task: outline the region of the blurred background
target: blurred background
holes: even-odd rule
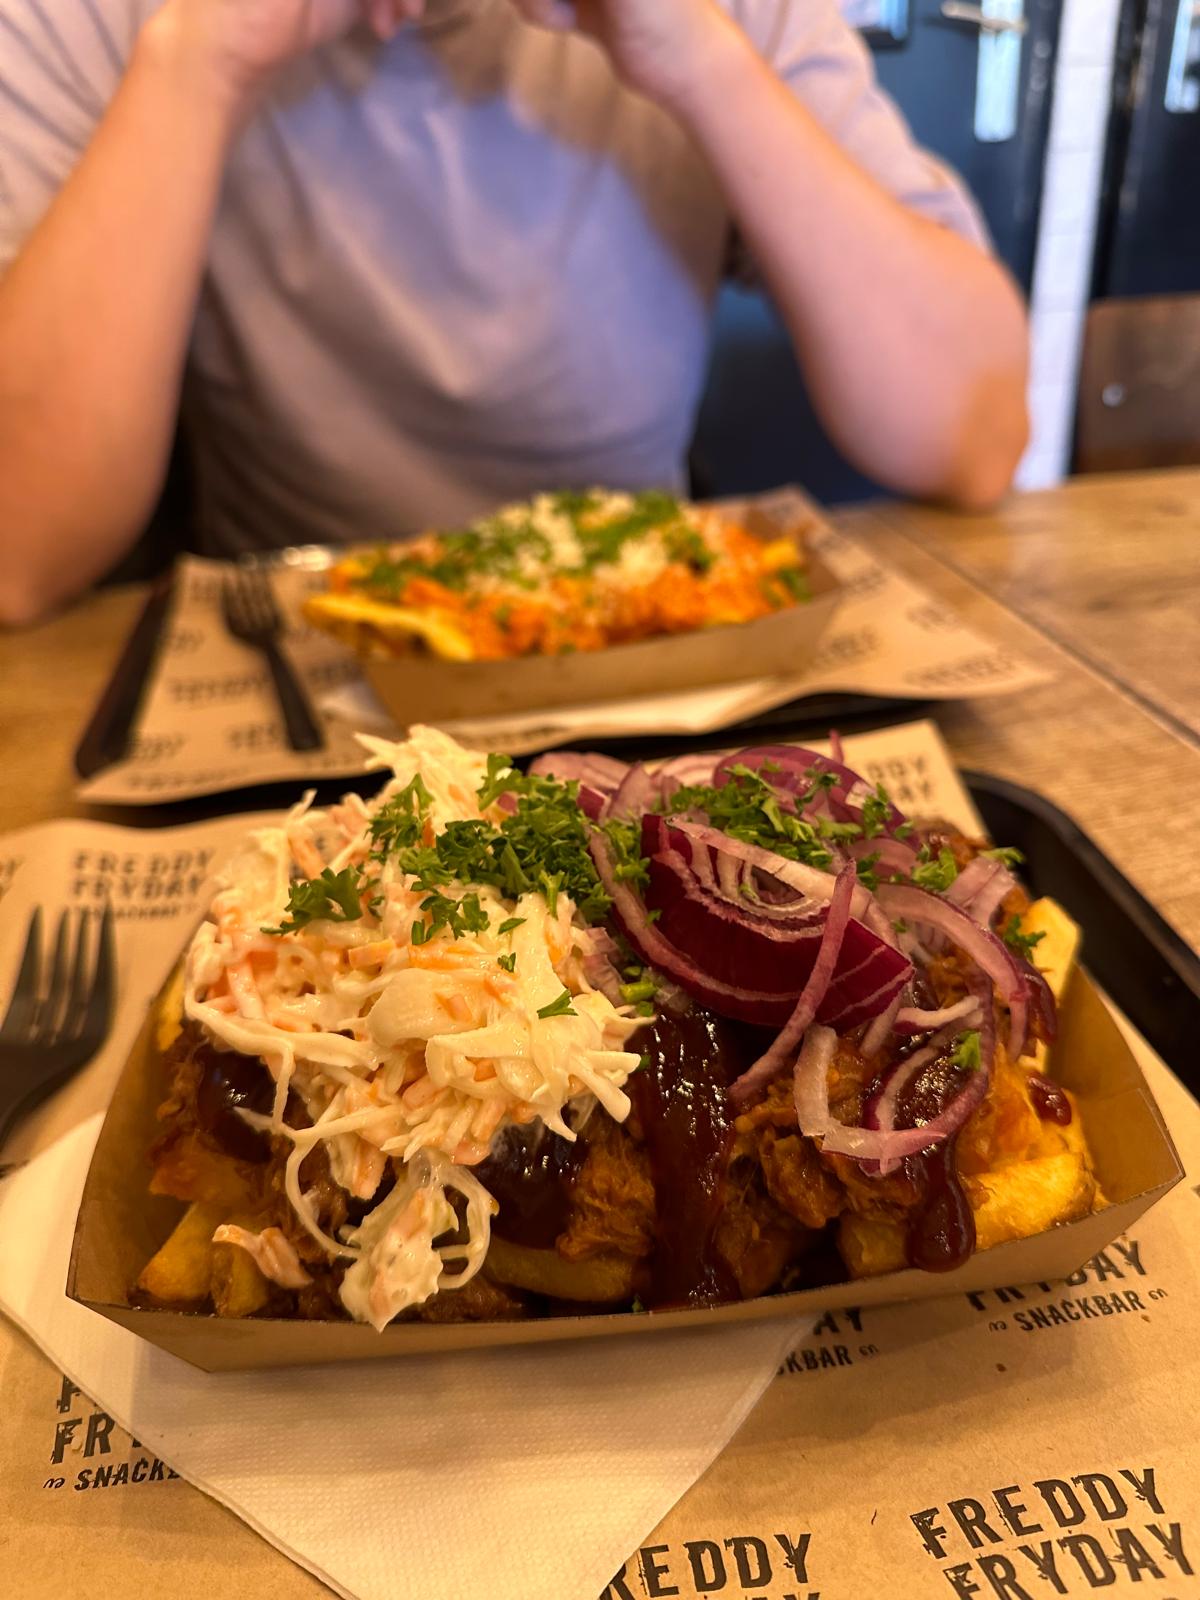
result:
[[[841,0],[845,15],[869,43],[881,82],[899,104],[921,142],[963,174],[983,208],[996,247],[1028,295],[1032,309],[1031,441],[1017,480],[1022,489],[1051,487],[1069,474],[1200,463],[1200,0]],[[719,305],[710,378],[692,450],[693,491],[699,497],[747,493],[794,481],[829,506],[865,499],[881,492],[844,463],[813,418],[782,327],[762,294],[730,284]],[[162,505],[147,536],[113,577],[146,576],[164,566],[186,538],[189,504],[185,451],[180,447]]]
[[[1200,0],[842,0],[842,9],[872,48],[879,79],[900,105],[920,141],[964,175],[984,210],[996,247],[1025,290],[1032,307],[1033,360],[1030,398],[1033,436],[1017,481],[1024,488],[1050,487],[1069,473],[1200,463]],[[878,492],[840,459],[810,416],[782,329],[761,295],[730,287],[722,298],[712,374],[693,453],[698,485],[717,494],[758,490],[799,476],[815,497],[832,505]],[[797,442],[796,410],[805,414],[808,438]]]

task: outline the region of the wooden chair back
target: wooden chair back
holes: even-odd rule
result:
[[[1078,400],[1074,467],[1081,474],[1200,464],[1200,294],[1105,300],[1092,305],[1087,317]]]

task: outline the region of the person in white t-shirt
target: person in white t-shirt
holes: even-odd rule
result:
[[[705,370],[710,312],[734,236],[784,316],[818,414],[849,459],[896,491],[982,507],[1004,493],[1025,442],[1026,325],[1022,304],[957,180],[921,150],[873,79],[868,52],[826,0],[435,0],[59,0],[0,0],[0,621],[29,621],[83,589],[133,545],[160,491],[180,409],[195,458],[199,529],[206,549],[380,538],[469,518],[543,488],[679,486]]]

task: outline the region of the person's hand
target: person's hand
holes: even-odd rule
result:
[[[512,0],[527,21],[557,31],[579,30],[596,39],[607,51],[620,78],[627,85],[668,108],[679,110],[693,91],[702,90],[703,78],[710,65],[736,41],[745,41],[739,29],[714,0],[573,0]]]
[[[237,100],[250,99],[279,67],[321,45],[334,41],[357,23],[364,22],[382,39],[390,38],[406,20],[420,16],[424,0],[167,0],[145,30],[155,45],[177,65]]]

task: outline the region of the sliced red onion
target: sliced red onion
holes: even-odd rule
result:
[[[716,852],[716,863],[717,875],[722,895],[731,900],[741,897],[742,877],[741,864],[726,851]]]
[[[856,884],[855,869],[847,866],[839,876],[825,922],[820,950],[804,988],[786,1025],[761,1058],[731,1086],[730,1094],[734,1105],[745,1105],[756,1094],[772,1082],[784,1068],[815,1018],[832,980],[849,921],[852,898]]]
[[[724,895],[719,885],[707,878],[707,840],[714,842],[714,855],[728,844],[732,850],[781,871],[795,865],[714,831],[647,814],[642,824],[642,849],[651,866],[645,902],[660,913],[659,931],[685,958],[722,983],[775,997],[768,1010],[730,1013],[746,1019],[780,1027],[787,1020],[808,977],[823,928],[825,906],[804,898],[769,908],[739,893]],[[847,927],[838,967],[818,1013],[818,1021],[847,1030],[873,1018],[888,1006],[912,974],[911,964],[892,944],[854,917]],[[892,929],[862,886],[855,884],[852,903],[863,903],[869,918],[881,921],[888,936]]]
[[[794,793],[803,793],[811,787],[811,773],[832,773],[839,781],[830,789],[820,791],[809,811],[826,809],[839,820],[860,821],[864,802],[873,791],[861,776],[841,762],[804,747],[783,745],[752,747],[726,757],[717,766],[714,781],[718,787],[731,781],[732,769],[740,764],[758,772],[766,763],[778,767],[778,772],[766,775],[773,787]],[[890,833],[905,822],[905,816],[890,802],[884,820],[885,833]]]
[[[881,885],[877,893],[878,902],[890,916],[930,927],[944,934],[968,956],[992,981],[1010,1011],[1008,1054],[1013,1061],[1019,1057],[1025,1040],[1028,1005],[1028,985],[1020,964],[1002,940],[988,929],[980,927],[968,914],[942,897],[920,888],[907,885]]]
[[[953,903],[961,906],[982,926],[989,926],[999,906],[1010,891],[1017,886],[1015,877],[1000,860],[978,855],[970,861],[947,890],[946,898]]]
[[[874,1018],[887,1009],[913,976],[912,964],[898,950],[877,940],[872,930],[852,919],[846,931],[838,970],[819,1009],[818,1020],[846,1032]],[[859,960],[865,951],[868,959]]]
[[[764,848],[734,838],[711,826],[672,816],[667,819],[668,826],[717,853],[725,854],[750,865],[820,906],[828,904],[832,897],[837,880],[835,876],[816,868],[786,858]],[[858,917],[866,912],[870,896],[866,889],[856,885],[852,912]]]
[[[583,971],[588,983],[607,998],[615,1006],[620,1007],[626,1003],[621,993],[621,976],[604,955],[589,955],[583,962]]]
[[[896,1015],[895,1028],[900,1034],[911,1035],[940,1029],[950,1023],[959,1021],[961,1026],[974,1026],[974,1022],[968,1022],[968,1018],[979,1010],[979,1002],[976,996],[968,995],[951,1006],[935,1010],[927,1010],[915,1007],[903,1007]]]
[[[870,1059],[879,1053],[889,1037],[902,1004],[903,993],[898,993],[889,1006],[872,1020],[862,1040],[860,1048],[864,1058]]]
[[[723,983],[710,977],[662,936],[649,920],[646,907],[628,884],[617,878],[610,848],[603,833],[592,833],[589,844],[601,882],[612,901],[612,913],[619,928],[641,959],[672,979],[691,996],[719,1014],[743,1020],[769,1022],[773,1016],[778,1016],[780,997]]]
[[[980,1068],[972,1074],[955,1099],[935,1118],[917,1129],[896,1129],[893,1122],[903,1093],[930,1062],[943,1052],[961,1029],[954,1026],[943,1030],[935,1040],[900,1063],[877,1094],[868,1101],[867,1120],[878,1125],[874,1127],[851,1128],[832,1121],[823,1139],[822,1150],[843,1154],[874,1164],[880,1175],[889,1175],[906,1156],[916,1154],[959,1131],[985,1098],[990,1084],[996,1042],[990,990],[981,980],[976,998],[980,1011]]]
[[[602,928],[593,928],[588,931],[592,949],[583,961],[584,975],[593,988],[603,994],[615,1007],[625,1004],[621,991],[621,978],[615,966],[619,951],[616,941]]]
[[[808,1133],[811,1128],[822,1134],[831,1123],[828,1090],[828,1073],[836,1051],[838,1036],[832,1028],[815,1024],[808,1029],[796,1062],[794,1072],[794,1097],[799,1125],[802,1132]]]
[[[1057,1032],[1057,1010],[1054,996],[1044,976],[1038,969],[1028,962],[1020,962],[1033,1013],[1039,1018],[1043,1037],[1048,1042],[1053,1042]]]
[[[795,1005],[796,997],[815,961],[824,933],[820,918],[793,924],[759,921],[748,907],[724,898],[701,885],[684,856],[667,848],[650,858],[646,904],[660,915],[654,930],[708,983],[715,982],[732,991],[756,995],[749,1009],[739,1006],[725,1013],[744,1020],[782,1027]],[[686,988],[689,981],[681,975],[678,979]]]
[[[534,775],[554,777],[562,781],[577,781],[602,793],[613,793],[627,774],[628,764],[595,752],[553,751],[538,757],[530,764],[529,771]]]
[[[611,818],[623,820],[638,820],[646,813],[656,809],[662,800],[663,790],[660,779],[643,764],[639,763],[630,767],[612,797],[606,814]]]
[[[961,1030],[952,1026],[943,1029],[927,1045],[896,1061],[883,1075],[864,1106],[863,1125],[869,1129],[888,1133],[895,1132],[897,1112],[903,1096],[927,1065],[941,1054]],[[884,1177],[897,1169],[902,1158],[892,1154],[866,1163],[866,1170]]]
[[[579,803],[586,816],[593,821],[600,821],[605,815],[611,797],[589,786],[581,785],[579,791]]]
[[[844,750],[840,734],[835,730],[831,730],[829,735],[832,760],[841,765],[845,764]]]
[[[718,887],[712,856],[709,850],[702,845],[697,845],[689,851],[689,862],[700,883],[706,888],[716,892]],[[647,823],[655,819],[643,818],[643,852],[647,857],[666,846],[665,841],[660,841],[653,850],[646,850]]]
[[[673,787],[688,786],[713,786],[717,757],[698,753],[681,756],[666,762],[658,770],[658,776]]]

